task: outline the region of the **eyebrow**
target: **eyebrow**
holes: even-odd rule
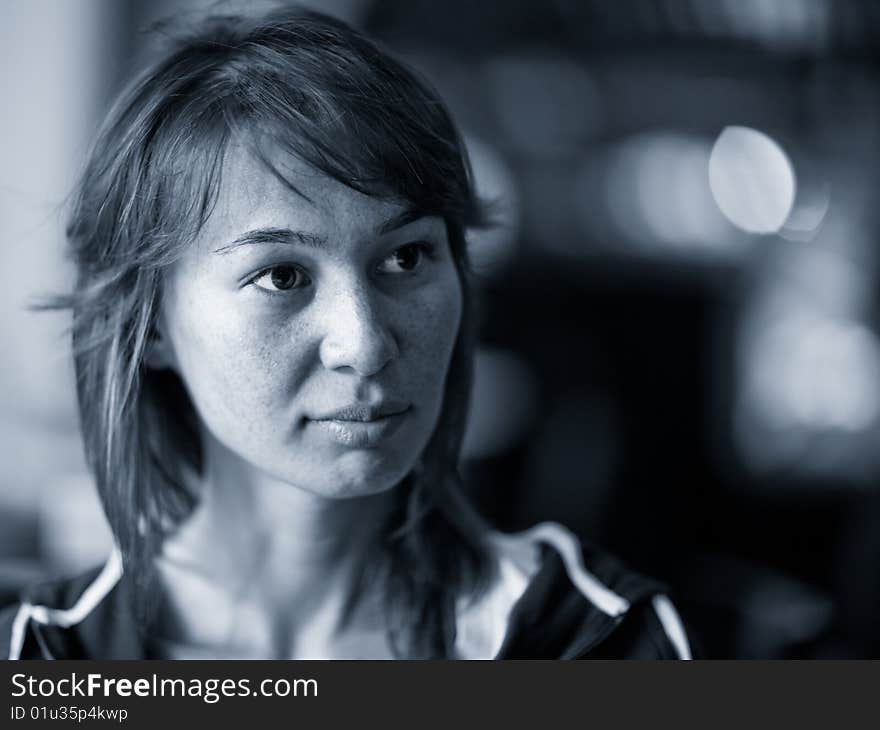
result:
[[[230,243],[215,249],[214,253],[225,254],[246,245],[252,244],[267,243],[293,244],[297,243],[318,250],[325,249],[327,245],[326,238],[315,234],[301,231],[295,231],[288,228],[258,228],[247,232],[237,237]]]
[[[230,243],[215,249],[214,253],[225,254],[246,245],[263,243],[270,244],[299,244],[313,249],[324,250],[328,247],[328,242],[326,237],[314,233],[293,230],[289,228],[270,227],[250,230],[237,237]],[[377,235],[385,235],[420,219],[426,217],[425,213],[415,208],[410,207],[379,225],[376,229]]]

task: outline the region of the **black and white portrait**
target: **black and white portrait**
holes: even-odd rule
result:
[[[0,651],[10,659],[785,659],[878,657],[880,640],[880,342],[878,338],[877,159],[880,155],[879,14],[869,2],[680,0],[460,2],[337,0],[299,4],[238,0],[8,0],[0,6],[4,109],[0,122],[0,272]]]

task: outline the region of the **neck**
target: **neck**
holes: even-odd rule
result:
[[[166,543],[159,566],[169,597],[171,636],[191,643],[259,645],[271,655],[286,653],[307,625],[313,637],[323,632],[329,635],[342,629],[353,607],[371,603],[357,592],[367,569],[373,569],[392,505],[393,490],[359,498],[333,499],[322,497],[255,471],[219,447],[207,449],[200,501],[192,516]],[[243,612],[258,636],[240,635]],[[213,615],[206,625],[205,611]]]

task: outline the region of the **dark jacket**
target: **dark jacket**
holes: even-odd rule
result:
[[[493,646],[490,655],[497,659],[690,659],[690,646],[682,624],[660,584],[625,568],[619,561],[592,546],[577,541],[566,529],[554,523],[545,523],[514,538],[535,545],[538,559],[521,593],[511,604],[499,646]],[[26,592],[21,603],[0,611],[0,657],[31,659],[149,659],[131,611],[131,585],[122,573],[120,557],[115,552],[106,565],[76,578],[39,585]]]

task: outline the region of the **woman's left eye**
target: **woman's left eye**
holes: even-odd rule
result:
[[[431,256],[433,249],[431,244],[424,242],[406,244],[396,249],[380,263],[377,269],[380,273],[391,274],[405,274],[416,270],[422,265],[425,258]]]

